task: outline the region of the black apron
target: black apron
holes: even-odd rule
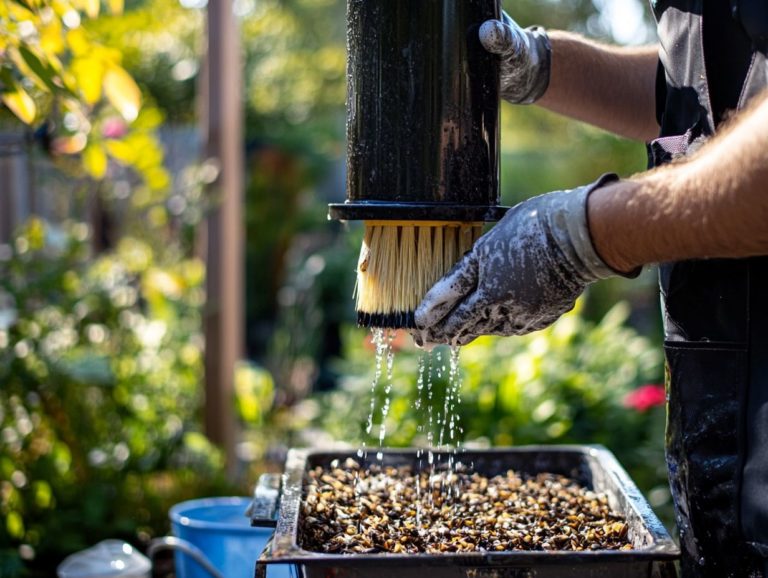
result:
[[[689,261],[662,265],[660,275],[664,321],[668,397],[667,460],[683,557],[681,566],[683,578],[768,578],[764,565],[768,552],[768,257],[745,259]],[[648,144],[651,167],[688,153],[713,133],[730,109],[743,108],[749,100],[768,86],[768,63],[765,49],[768,32],[768,0],[651,0],[660,39],[660,73],[657,89],[660,138]]]

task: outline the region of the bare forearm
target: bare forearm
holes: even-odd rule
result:
[[[686,161],[669,165],[595,191],[590,197],[588,208],[590,230],[596,250],[609,265],[620,271],[629,271],[639,265],[696,258],[735,258],[768,254],[768,98],[763,97],[757,104],[734,120],[733,124]]]
[[[537,103],[550,110],[589,123],[626,137],[641,140],[649,140],[657,136],[658,126],[655,116],[655,80],[658,57],[658,46],[649,46],[632,48],[602,45],[570,33],[554,31],[548,33],[552,48],[552,59],[549,88]]]

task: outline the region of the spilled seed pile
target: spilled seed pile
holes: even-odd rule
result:
[[[490,478],[464,471],[414,473],[410,466],[361,468],[353,459],[347,459],[342,465],[335,461],[326,469],[318,467],[308,472],[300,520],[299,543],[306,550],[327,553],[428,553],[525,550],[556,550],[567,551],[632,549],[627,537],[627,526],[623,518],[611,512],[605,497],[585,489],[566,477],[544,473],[531,477],[521,477],[513,471]],[[452,497],[444,489],[452,483],[459,492]]]

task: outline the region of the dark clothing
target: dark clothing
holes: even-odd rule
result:
[[[669,398],[667,436],[667,457],[671,486],[675,504],[683,558],[681,566],[684,578],[766,578],[764,557],[768,556],[768,257],[735,260],[700,260],[662,265],[660,277],[665,321],[665,344]],[[649,144],[650,165],[661,164],[686,153],[714,132],[730,111],[744,107],[749,100],[768,86],[768,63],[765,50],[768,27],[768,0],[652,0],[661,43],[657,111],[661,129],[660,139]]]

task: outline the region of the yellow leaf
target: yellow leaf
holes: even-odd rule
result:
[[[108,5],[111,13],[117,16],[122,15],[124,8],[124,0],[108,0]]]
[[[104,75],[103,84],[104,91],[106,96],[109,101],[123,117],[126,121],[131,122],[137,118],[141,102],[141,91],[131,76],[121,67],[115,64],[109,64]]]
[[[103,178],[105,176],[107,168],[107,156],[104,150],[100,145],[90,144],[83,152],[83,164],[87,172],[94,178],[98,180]]]
[[[25,124],[30,124],[34,122],[37,112],[35,102],[25,90],[19,84],[11,80],[10,83],[6,77],[2,82],[5,88],[4,92],[0,96],[1,101]]]
[[[69,12],[76,9],[77,6],[73,4],[67,0],[51,0],[50,5],[54,11],[60,18]]]
[[[56,84],[54,83],[55,71],[48,61],[47,57],[37,54],[34,48],[21,45],[17,48],[15,47],[8,51],[14,63],[22,74],[27,78],[33,81],[40,90],[51,92],[55,92],[57,88]]]
[[[5,3],[5,7],[8,11],[10,17],[16,21],[35,20],[35,14],[20,4],[15,2]]]
[[[170,175],[162,167],[151,170],[146,175],[147,186],[154,190],[162,190],[170,185]]]
[[[61,54],[65,49],[65,45],[62,32],[63,30],[60,20],[53,17],[50,21],[42,25],[39,30],[40,38],[40,47],[43,52],[47,54]]]
[[[104,66],[101,60],[94,58],[83,57],[74,59],[71,64],[70,69],[75,78],[76,83],[83,97],[87,104],[92,105],[96,103],[101,98],[102,92],[102,86],[105,74]]]
[[[86,13],[90,18],[97,18],[99,14],[100,8],[100,0],[84,0],[83,2]]]
[[[120,140],[108,140],[105,145],[110,155],[115,159],[126,164],[132,164],[137,157],[138,151],[133,148],[130,144]]]
[[[147,290],[160,293],[165,296],[173,299],[177,299],[181,297],[183,293],[183,282],[179,275],[170,271],[152,267],[148,270],[145,276],[144,280]]]
[[[89,41],[85,32],[82,28],[76,28],[66,32],[66,38],[70,51],[76,56],[89,56],[92,52],[93,46],[91,42]]]

